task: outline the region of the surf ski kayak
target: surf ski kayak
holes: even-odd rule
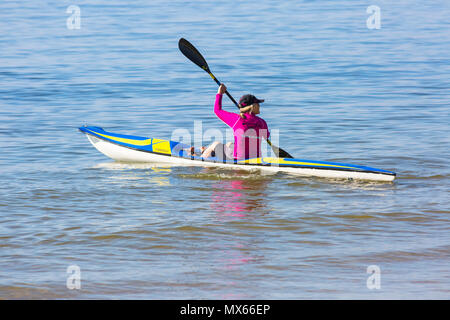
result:
[[[380,181],[393,181],[396,176],[395,172],[357,165],[322,161],[316,161],[301,159],[268,157],[254,158],[242,160],[220,160],[214,157],[206,158],[189,155],[186,151],[190,146],[179,142],[167,140],[114,133],[106,131],[100,127],[90,126],[84,126],[79,128],[81,132],[85,133],[88,139],[96,149],[113,160],[124,162],[134,162],[167,163],[179,165],[210,166],[245,169],[257,169],[294,174],[302,176],[367,180]]]

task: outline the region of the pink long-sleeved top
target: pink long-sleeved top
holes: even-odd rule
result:
[[[247,113],[246,112],[244,120],[239,114],[228,112],[222,109],[222,94],[217,94],[215,99],[214,112],[223,122],[233,129],[234,135],[234,158],[239,160],[260,157],[261,155],[261,143],[262,139],[267,139],[270,135],[267,124],[263,119],[253,114]]]

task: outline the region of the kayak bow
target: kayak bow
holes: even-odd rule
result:
[[[245,169],[258,169],[272,171],[279,171],[302,176],[310,176],[332,178],[357,179],[379,181],[393,181],[397,175],[393,172],[364,166],[331,162],[289,158],[264,157],[241,160],[220,160],[214,157],[204,158],[187,154],[186,150],[192,146],[175,141],[120,134],[105,131],[101,127],[90,126],[79,127],[80,131],[86,134],[89,140],[97,150],[116,161],[131,162],[152,162],[169,163],[181,165],[212,166]]]

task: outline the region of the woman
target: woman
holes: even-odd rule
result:
[[[225,85],[221,84],[219,88],[216,97],[214,108],[215,114],[224,122],[233,129],[234,135],[234,143],[230,142],[225,145],[217,141],[213,143],[208,147],[202,151],[202,157],[206,158],[215,156],[220,159],[231,160],[235,159],[239,160],[253,158],[261,157],[261,140],[269,138],[270,134],[266,122],[256,114],[260,114],[260,103],[265,101],[258,99],[254,96],[249,94],[242,96],[239,102],[240,114],[228,112],[222,109],[222,98],[227,89]]]

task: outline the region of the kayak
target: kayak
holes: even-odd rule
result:
[[[78,129],[84,133],[96,149],[111,159],[122,162],[133,162],[166,163],[179,165],[212,166],[253,170],[257,169],[275,172],[283,172],[300,176],[380,181],[393,181],[396,176],[395,172],[357,165],[332,162],[289,158],[265,157],[236,160],[222,160],[215,157],[205,158],[189,154],[190,145],[168,140],[107,132],[103,128],[94,126],[83,126]]]

